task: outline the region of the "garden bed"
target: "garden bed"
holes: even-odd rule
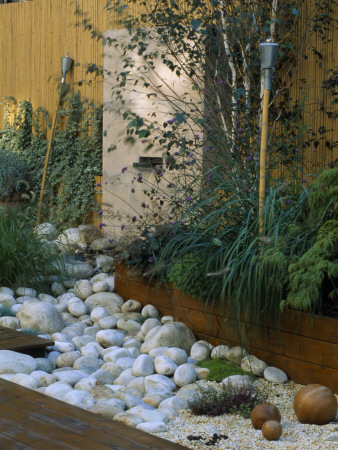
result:
[[[157,307],[161,314],[174,316],[174,320],[184,322],[200,339],[204,339],[215,345],[225,344],[231,347],[242,344],[254,355],[272,365],[284,370],[291,379],[301,384],[318,383],[328,386],[338,394],[338,320],[297,311],[287,310],[282,314],[279,333],[273,322],[252,324],[252,331],[251,338],[243,338],[242,343],[239,337],[237,324],[234,318],[224,313],[215,305],[212,309],[193,297],[182,293],[170,284],[165,287],[156,288],[156,282],[140,277],[132,278],[123,264],[115,263],[115,291],[125,299],[133,298],[145,304],[150,303]],[[240,323],[243,328],[245,323]]]

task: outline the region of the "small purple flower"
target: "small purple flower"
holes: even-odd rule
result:
[[[160,129],[159,125],[157,128],[156,126],[156,130],[160,130]]]
[[[103,211],[101,210],[100,211],[99,209],[98,214],[100,217],[103,213]]]
[[[248,155],[247,158],[248,161],[251,161],[252,159],[252,155]]]
[[[180,222],[180,226],[183,226],[184,224],[184,222]]]
[[[96,185],[96,187],[101,187],[102,184],[99,182],[97,182]]]
[[[210,147],[206,147],[205,150],[207,152],[208,152],[212,149]]]
[[[316,148],[313,148],[312,150],[313,152],[316,151]]]
[[[244,131],[244,129],[243,128],[239,128],[235,131],[237,131],[237,133],[243,133]]]
[[[137,178],[137,182],[139,183],[143,183],[142,175],[139,175]]]
[[[191,151],[191,154],[190,152],[188,156],[192,158],[193,156],[194,158],[194,155]]]
[[[238,126],[241,122],[241,120],[237,120],[235,123],[235,126]]]
[[[177,221],[175,220],[171,223],[176,224],[177,224]]]
[[[200,139],[200,135],[199,134],[195,134],[194,137],[196,139]]]
[[[191,201],[192,199],[192,197],[191,196],[187,196],[186,199],[187,201]]]
[[[146,142],[146,139],[142,139],[141,142],[144,143]]]
[[[218,80],[220,81],[216,82],[216,85],[226,84],[226,82],[222,80]]]
[[[179,155],[179,152],[177,151],[173,153],[175,154],[173,155]]]
[[[308,183],[308,180],[305,178],[303,178],[302,181],[304,183]]]
[[[145,202],[142,202],[141,205],[143,208],[146,208],[146,206]]]
[[[114,241],[114,239],[108,239],[108,240],[109,243],[113,243]]]
[[[301,150],[297,148],[295,149],[294,150],[295,153],[300,151]]]
[[[212,175],[208,175],[207,177],[207,181],[211,181],[212,177]]]
[[[122,174],[123,173],[127,170],[127,166],[124,166],[121,170]]]
[[[240,139],[244,138],[244,135],[242,134],[238,134],[238,138]]]
[[[125,229],[125,225],[123,225],[125,224],[121,225],[121,230],[124,230]]]
[[[185,165],[190,165],[190,161],[185,161]]]
[[[166,199],[166,196],[164,195],[163,194],[162,199]]]
[[[286,206],[287,205],[291,204],[292,200],[290,199],[286,199],[285,202]]]
[[[172,125],[175,121],[177,119],[173,118],[171,120],[170,118],[167,122]]]
[[[101,223],[98,224],[98,227],[101,231],[102,228],[106,226],[106,224],[101,222]]]
[[[154,258],[153,257],[149,257],[148,260],[149,263],[153,263],[154,262]]]
[[[133,221],[131,222],[135,222],[137,220],[136,216],[132,216],[131,220]]]

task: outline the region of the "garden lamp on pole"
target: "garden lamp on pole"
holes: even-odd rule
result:
[[[259,44],[259,48],[261,60],[261,67],[263,71],[263,87],[264,91],[263,96],[262,121],[261,132],[260,159],[259,194],[259,230],[262,235],[264,228],[264,220],[262,212],[264,206],[265,196],[266,165],[266,154],[268,130],[268,114],[269,100],[271,88],[271,72],[274,68],[279,46],[275,43],[271,42],[271,40],[268,40],[264,43]]]
[[[47,170],[50,154],[56,123],[57,115],[61,100],[63,87],[65,83],[66,79],[66,74],[70,69],[73,63],[73,59],[69,58],[69,54],[65,57],[61,57],[61,68],[62,76],[59,96],[58,97],[58,101],[52,124],[51,133],[46,154],[44,167],[41,187],[38,208],[37,219],[37,223],[39,226],[40,222],[43,196],[44,192],[46,177]]]

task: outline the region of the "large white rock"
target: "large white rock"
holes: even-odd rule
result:
[[[101,329],[111,329],[116,328],[117,323],[118,319],[114,316],[112,315],[108,315],[104,317],[103,317],[97,321],[98,324]]]
[[[28,374],[19,373],[15,375],[11,378],[11,382],[15,383],[28,388],[31,389],[36,389],[40,387],[42,387],[41,386],[38,380],[32,376]]]
[[[0,350],[0,374],[7,374],[20,373],[29,374],[35,370],[37,365],[35,360],[31,356],[7,350]]]
[[[129,410],[130,413],[137,414],[145,421],[148,422],[155,422],[159,421],[167,423],[169,419],[168,420],[168,416],[164,413],[157,410],[152,409],[154,410],[145,409],[144,407],[136,406]]]
[[[71,315],[77,318],[78,318],[88,313],[88,308],[86,304],[79,298],[78,297],[74,297],[69,300],[68,305],[68,310]]]
[[[156,318],[150,318],[145,320],[141,327],[141,332],[143,336],[146,336],[150,330],[156,327],[161,326],[161,322]]]
[[[74,351],[74,344],[71,342],[59,341],[55,341],[53,346],[52,349],[61,353],[66,353]]]
[[[174,376],[174,380],[177,386],[181,387],[192,383],[196,380],[197,376],[195,369],[189,364],[186,363],[181,365],[176,369]]]
[[[153,305],[149,304],[142,309],[141,313],[144,317],[153,318],[159,318],[160,316],[159,312],[158,311]]]
[[[57,381],[54,375],[53,375],[42,370],[35,370],[37,371],[33,371],[30,375],[35,378],[38,382],[40,386],[42,386],[46,387],[56,382]]]
[[[106,362],[115,362],[119,359],[121,358],[130,357],[130,353],[128,349],[118,347],[113,349],[110,351],[104,353],[103,360]]]
[[[103,269],[104,272],[110,271],[114,265],[114,258],[110,256],[106,255],[98,255],[96,258],[95,263],[96,261],[96,267],[99,268]]]
[[[71,351],[65,353],[59,354],[56,359],[55,363],[58,368],[67,367],[71,367],[77,359],[81,357],[81,355],[80,351]]]
[[[132,367],[132,374],[137,377],[141,376],[142,377],[143,377],[154,374],[154,361],[152,357],[144,354],[137,357]]]
[[[57,383],[52,384],[45,388],[45,389],[44,393],[49,396],[59,400],[63,400],[63,398],[65,395],[73,390],[73,388],[68,384],[60,382],[55,382]]]
[[[88,374],[79,370],[65,370],[59,371],[57,370],[53,372],[53,376],[55,377],[57,381],[69,384],[69,385],[73,386],[77,383],[82,379],[88,377]]]
[[[145,341],[141,347],[141,353],[148,353],[151,349],[162,346],[183,348],[189,354],[192,346],[196,341],[194,335],[190,329],[184,324],[180,322],[175,322],[173,323],[169,323],[162,326],[155,332],[155,334],[148,338],[147,335]]]
[[[110,401],[114,400],[118,400],[116,399],[108,399],[106,400],[102,400],[98,401],[88,410],[91,411],[91,412],[105,416],[107,418],[112,419],[118,414],[123,413],[124,409],[122,409],[116,406]]]
[[[101,370],[104,370],[109,372],[116,378],[118,378],[122,372],[122,369],[114,362],[106,362],[108,363],[104,363],[101,367]]]
[[[122,311],[123,313],[130,312],[140,312],[142,309],[142,305],[139,301],[131,299],[129,299],[124,303],[122,307]]]
[[[245,356],[249,355],[248,351],[243,348],[239,346],[235,346],[237,347],[232,347],[229,351],[227,355],[228,360],[233,364],[237,366],[240,366],[242,360]]]
[[[139,423],[136,427],[136,429],[149,433],[156,433],[163,432],[167,431],[167,427],[165,423],[160,421],[155,421],[157,422],[145,422]]]
[[[177,411],[184,409],[187,409],[189,405],[188,406],[188,402],[186,399],[175,396],[168,398],[163,400],[159,405],[159,408],[164,407],[169,407],[174,409]]]
[[[81,299],[84,300],[88,297],[93,294],[92,284],[91,284],[89,280],[85,279],[87,280],[80,280],[76,282],[73,289],[74,289],[74,294]]]
[[[37,293],[35,289],[26,287],[17,287],[15,291],[17,296],[25,296],[36,297]]]
[[[76,359],[73,365],[73,368],[79,370],[85,369],[87,368],[98,369],[102,366],[103,361],[97,358],[92,357],[88,356],[81,356],[80,358]]]
[[[285,383],[288,379],[287,375],[281,370],[275,367],[269,366],[264,371],[264,378],[268,381],[272,383]]]
[[[69,246],[74,249],[78,249],[79,235],[78,228],[73,227],[75,228],[71,228],[64,230],[64,232],[58,236],[58,240],[63,244]]]
[[[105,348],[113,346],[122,346],[123,342],[124,334],[118,331],[114,330],[100,330],[96,335],[96,340],[101,346]]]
[[[62,330],[64,326],[63,321],[61,315],[57,309],[51,304],[38,301],[31,301],[23,304],[18,313],[16,317],[20,320],[21,327],[25,328],[38,330],[41,333],[53,334],[54,333]]]
[[[91,319],[94,323],[99,321],[100,320],[105,317],[110,316],[110,313],[103,307],[97,306],[99,307],[96,307],[91,311],[90,316]],[[113,315],[112,317],[114,317]]]
[[[98,370],[91,374],[90,377],[95,378],[100,385],[112,384],[114,382],[115,378],[113,374],[108,371],[100,369],[98,369]]]
[[[85,409],[87,409],[91,408],[94,404],[95,403],[94,399],[91,394],[84,390],[81,390],[75,389],[65,394],[63,398],[63,401],[75,406]]]
[[[58,231],[54,225],[50,224],[50,223],[45,222],[38,225],[34,228],[34,233],[38,236],[47,240],[53,241],[54,240],[58,237]]]
[[[81,351],[82,356],[90,356],[95,358],[99,358],[100,354],[99,347],[101,346],[95,342],[89,342],[89,343],[85,345],[80,348],[80,353]]]
[[[80,279],[84,279],[88,278],[93,274],[94,270],[92,266],[88,263],[80,262],[76,262],[72,263],[69,263],[65,264],[65,271],[67,276],[71,278]]]
[[[186,351],[180,348],[174,347],[167,349],[163,355],[168,357],[178,366],[187,362],[188,360],[188,355]]]
[[[115,392],[114,397],[121,400],[125,403],[126,407],[126,409],[129,409],[133,407],[141,404],[143,405],[144,403],[137,397],[127,392],[121,390],[117,390],[119,391]]]
[[[246,356],[242,359],[241,364],[242,371],[243,370],[248,372],[250,371],[255,375],[261,377],[263,376],[264,371],[268,366],[265,362],[252,355],[248,356]]]
[[[96,239],[101,237],[101,234],[97,227],[93,225],[87,224],[80,224],[78,228],[78,238],[79,242],[89,245]]]
[[[89,392],[92,388],[96,387],[99,383],[94,377],[89,376],[89,377],[81,379],[74,387],[76,388],[74,389],[79,389],[84,390]]]
[[[53,304],[54,305],[58,304],[58,299],[52,296],[47,294],[42,293],[38,295],[37,298],[41,301]]]
[[[138,415],[126,412],[116,414],[113,419],[113,420],[134,428],[139,424],[143,422],[143,420]]]
[[[192,345],[190,353],[190,356],[197,361],[203,361],[210,358],[210,347],[203,341],[198,341]]]
[[[116,244],[115,244],[113,240],[111,239],[100,237],[91,242],[90,246],[92,250],[99,251],[109,250],[114,248]]]
[[[120,318],[117,322],[117,328],[128,333],[137,333],[141,328],[141,324],[138,322],[134,320],[124,319],[125,318]]]
[[[3,293],[2,295],[0,292],[0,305],[1,305],[5,307],[10,308],[17,303],[13,295]]]
[[[159,374],[167,376],[175,375],[174,374],[177,368],[177,364],[171,359],[167,356],[159,356],[155,358],[154,363],[155,367],[155,371]]]
[[[20,328],[20,324],[19,320],[15,317],[9,316],[5,316],[0,318],[0,326],[13,329],[17,329]]]
[[[14,297],[14,291],[10,288],[3,286],[1,286],[0,289],[0,294],[6,294],[10,295]]]
[[[248,388],[252,386],[252,384],[249,380],[248,377],[241,375],[234,375],[224,378],[222,382],[224,386],[231,386],[236,389],[244,387],[244,388]]]
[[[146,392],[157,391],[172,391],[176,388],[176,384],[169,378],[163,375],[157,374],[153,374],[155,375],[150,375],[145,377],[144,383]]]
[[[218,359],[227,360],[228,358],[229,347],[225,345],[220,345],[215,347],[214,347],[211,352],[211,356],[210,354],[211,359]]]
[[[104,281],[99,281],[95,282],[92,286],[93,293],[105,292],[108,291],[108,284],[103,280]]]
[[[111,316],[115,313],[121,312],[121,309],[124,302],[123,298],[117,294],[110,292],[100,292],[92,295],[87,298],[85,302],[88,307],[90,312],[98,306],[104,307],[109,313]]]

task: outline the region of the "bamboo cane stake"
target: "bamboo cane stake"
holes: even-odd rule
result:
[[[58,101],[52,124],[51,133],[50,137],[46,154],[43,172],[41,187],[39,202],[38,206],[37,221],[37,225],[41,224],[40,223],[43,198],[46,179],[47,169],[49,161],[51,150],[54,133],[56,125],[57,116],[61,100],[62,93],[62,89],[63,85],[61,85],[60,89],[60,93],[58,97]]]
[[[269,104],[270,90],[266,89],[264,90],[263,99],[262,124],[261,131],[260,159],[260,166],[259,189],[259,231],[261,235],[264,230],[264,220],[262,212],[264,206],[265,196],[266,174],[266,151],[267,147],[268,125],[268,108]]]

